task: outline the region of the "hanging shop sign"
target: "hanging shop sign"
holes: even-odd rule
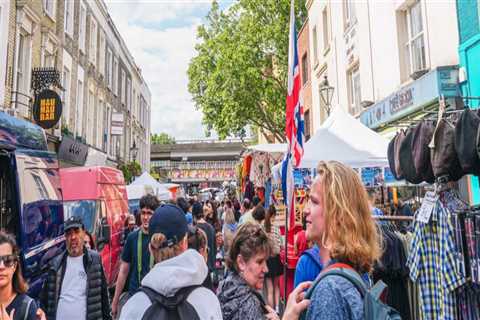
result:
[[[87,158],[88,152],[88,146],[67,136],[63,136],[62,141],[59,148],[58,157],[61,160],[75,164],[81,166],[85,164]]]
[[[123,135],[124,121],[124,117],[123,113],[114,113],[112,114],[111,127],[111,135],[119,135],[119,136]]]
[[[60,98],[58,94],[52,90],[46,89],[36,94],[33,109],[33,116],[36,123],[41,127],[45,129],[49,129],[54,127],[58,122],[62,114],[62,103]]]
[[[360,120],[363,124],[372,129],[377,128],[382,125],[401,118],[407,115],[419,110],[423,107],[432,103],[440,97],[452,98],[460,95],[458,83],[458,67],[448,66],[446,67],[439,67],[429,72],[417,80],[395,92],[388,96],[384,99],[365,110],[360,116]]]

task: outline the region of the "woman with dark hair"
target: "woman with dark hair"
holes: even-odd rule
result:
[[[96,250],[95,242],[93,238],[93,237],[90,232],[86,231],[85,232],[85,239],[84,237],[85,246],[87,249]]]
[[[280,249],[282,245],[282,240],[278,226],[272,223],[272,221],[276,215],[276,209],[274,205],[270,205],[267,211],[264,224],[266,233],[267,233],[271,241],[272,247],[272,253],[267,261],[268,271],[266,275],[267,295],[267,300],[268,304],[277,310],[279,306],[280,298],[280,277],[283,272],[283,266],[280,257]]]
[[[206,222],[205,216],[208,212],[208,207],[206,203],[203,207],[200,202],[196,202],[192,207],[192,212],[194,219],[194,225],[198,227],[204,231],[207,236],[208,252],[208,257],[207,264],[210,272],[213,272],[215,269],[216,245],[215,236],[215,230],[212,225]]]
[[[206,221],[208,223],[214,228],[216,232],[221,230],[221,223],[219,222],[217,210],[217,206],[215,202],[216,201],[208,200],[205,203],[203,208],[204,212],[204,218]]]
[[[22,275],[21,266],[19,262],[19,250],[12,235],[0,231],[0,314],[2,320],[36,320],[38,307],[36,302],[26,294],[28,286]]]
[[[194,249],[204,257],[206,264],[208,261],[208,253],[209,253],[207,236],[205,232],[199,227],[195,226],[188,226],[188,249]],[[212,280],[210,273],[208,273],[202,285],[203,286],[213,291],[214,291]]]
[[[268,270],[266,262],[270,255],[271,249],[270,242],[268,236],[259,224],[247,222],[239,228],[233,240],[228,256],[226,260],[227,266],[231,271],[225,280],[221,282],[218,291],[218,296],[222,310],[223,320],[238,320],[279,319],[275,311],[265,303],[259,292],[263,287],[265,274]]]

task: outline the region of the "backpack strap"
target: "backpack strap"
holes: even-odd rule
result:
[[[25,295],[23,299],[22,300],[21,305],[18,311],[16,309],[15,314],[16,315],[18,315],[18,317],[23,317],[20,319],[26,320],[29,318],[28,317],[30,310],[31,305],[33,301],[33,299],[26,295]]]
[[[152,304],[145,312],[142,319],[158,319],[159,314],[157,306],[161,306],[164,311],[165,319],[183,319],[200,320],[196,311],[192,305],[186,301],[191,292],[202,286],[199,285],[195,285],[193,286],[186,287],[177,291],[175,295],[171,297],[167,297],[146,286],[141,286],[138,291],[140,291],[146,294]]]

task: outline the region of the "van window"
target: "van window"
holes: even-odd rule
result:
[[[16,198],[14,190],[14,183],[15,179],[13,173],[14,172],[11,166],[11,159],[8,154],[0,155],[0,229],[1,229],[13,234],[16,234],[18,225],[16,217],[18,216],[17,209]]]
[[[97,200],[78,200],[76,201],[64,201],[64,210],[65,220],[72,216],[81,217],[85,226],[85,230],[87,230],[90,234],[94,234],[94,228],[98,210],[97,205]]]
[[[24,207],[23,224],[25,235],[23,242],[26,248],[30,248],[44,242],[45,241],[53,239],[60,235],[63,231],[63,212],[61,202],[44,200],[30,203]]]

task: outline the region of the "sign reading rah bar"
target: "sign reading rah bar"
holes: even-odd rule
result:
[[[384,124],[401,118],[420,109],[424,106],[429,104],[442,95],[448,98],[457,96],[459,95],[458,82],[458,67],[439,67],[426,74],[417,80],[395,92],[366,110],[360,115],[360,121],[369,128],[376,128]]]

